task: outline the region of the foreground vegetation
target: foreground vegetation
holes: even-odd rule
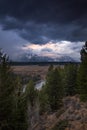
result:
[[[46,113],[51,113],[56,112],[62,108],[63,104],[63,98],[69,96],[73,96],[78,94],[82,102],[83,101],[87,101],[87,41],[81,51],[81,63],[80,65],[72,64],[68,64],[63,67],[65,68],[54,68],[53,65],[50,65],[46,78],[46,82],[45,84],[39,92],[34,86],[34,83],[31,79],[28,84],[25,92],[23,92],[22,83],[21,85],[21,80],[19,77],[15,76],[11,69],[10,65],[9,67],[8,59],[7,55],[0,51],[0,130],[32,130],[35,123],[39,121],[39,117],[40,115],[44,115]],[[69,123],[65,120],[60,122],[51,130],[63,130],[68,124]]]

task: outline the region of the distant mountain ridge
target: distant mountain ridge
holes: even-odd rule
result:
[[[62,56],[53,58],[51,57],[45,56],[41,56],[34,54],[36,55],[30,54],[23,54],[25,55],[21,55],[19,58],[19,62],[20,61],[24,62],[22,61],[27,62],[76,62],[74,59],[69,56]]]

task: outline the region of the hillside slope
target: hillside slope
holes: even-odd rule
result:
[[[63,100],[63,107],[59,110],[56,112],[49,114],[45,113],[44,115],[40,116],[37,122],[35,123],[32,121],[34,123],[32,129],[35,130],[87,130],[87,104],[85,103],[80,102],[79,98],[76,96],[72,97],[67,97],[64,99]],[[34,120],[34,117],[33,118]]]

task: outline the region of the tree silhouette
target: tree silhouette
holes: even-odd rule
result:
[[[79,69],[78,78],[77,83],[78,81],[77,85],[78,83],[78,89],[80,96],[82,100],[87,101],[87,41],[83,47],[82,46],[81,53],[81,63]]]

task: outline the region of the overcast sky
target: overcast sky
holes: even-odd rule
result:
[[[19,55],[32,52],[32,53],[44,56],[56,57],[62,55],[67,55],[79,60],[80,56],[79,52],[80,52],[82,46],[87,39],[87,0],[0,0],[0,48],[3,48],[4,51],[9,54],[10,58],[15,59],[17,59]]]

